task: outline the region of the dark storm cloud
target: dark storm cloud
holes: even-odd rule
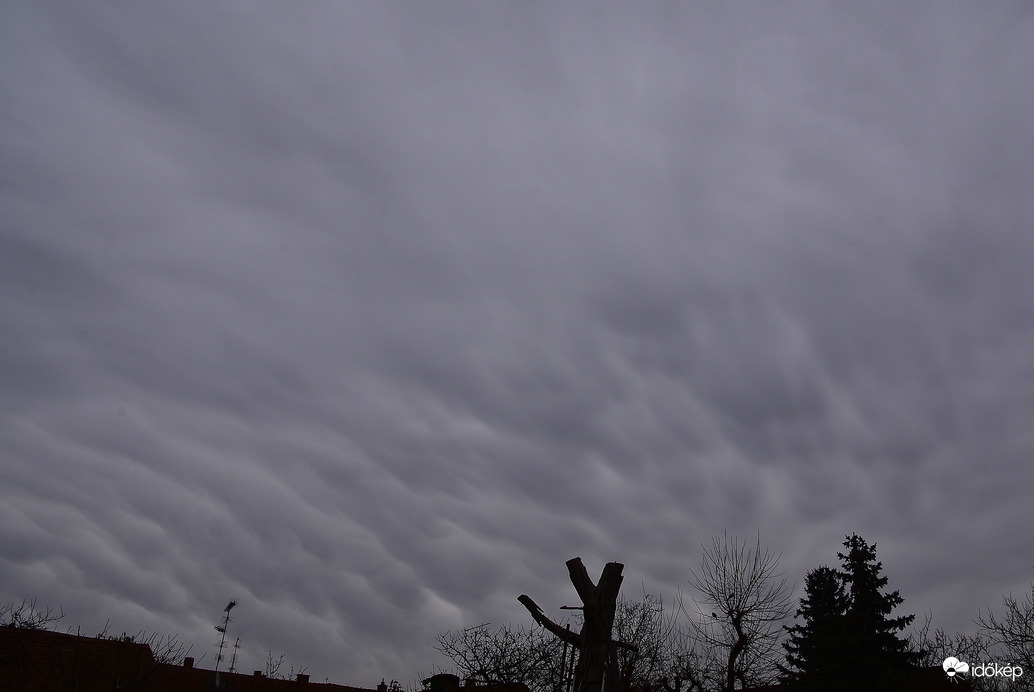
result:
[[[337,681],[370,686],[384,676],[408,680],[438,664],[434,633],[487,621],[525,620],[514,597],[524,591],[552,609],[573,599],[562,561],[579,554],[595,574],[607,559],[626,562],[628,585],[671,593],[697,563],[700,543],[726,529],[771,543],[791,579],[834,557],[845,532],[878,541],[886,570],[912,610],[932,609],[939,625],[966,629],[977,608],[1029,583],[1030,536],[1016,535],[1029,509],[1032,394],[1031,259],[1031,16],[1022,6],[885,8],[829,5],[620,8],[429,5],[273,6],[112,4],[88,8],[34,3],[3,8],[3,232],[0,236],[0,355],[4,488],[0,493],[0,543],[7,601],[33,595],[64,604],[79,625],[177,632],[211,660],[211,626],[233,597],[244,666],[261,667],[268,648]]]

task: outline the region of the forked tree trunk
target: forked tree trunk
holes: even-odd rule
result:
[[[578,648],[579,656],[574,679],[574,692],[604,692],[621,692],[616,663],[616,646],[611,637],[616,607],[616,601],[622,580],[623,564],[614,562],[606,563],[598,584],[593,583],[580,559],[576,557],[566,562],[572,583],[582,602],[583,616],[583,627],[577,635],[551,621],[528,595],[521,595],[518,600],[526,607],[537,622],[558,637]]]

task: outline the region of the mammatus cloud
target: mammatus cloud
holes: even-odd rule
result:
[[[879,545],[881,561],[910,612],[933,611],[936,625],[966,630],[977,609],[1029,584],[1030,538],[1016,534],[1029,510],[1031,423],[1030,137],[1031,17],[1019,8],[675,8],[644,11],[555,8],[415,7],[254,9],[116,4],[94,9],[11,2],[3,8],[2,232],[0,236],[0,434],[5,485],[0,492],[0,543],[7,601],[34,596],[64,606],[77,625],[175,633],[213,660],[212,627],[232,597],[242,670],[262,667],[268,649],[330,680],[367,686],[392,677],[408,682],[440,665],[433,635],[453,627],[524,620],[516,595],[531,592],[548,609],[571,601],[562,562],[579,554],[594,575],[608,559],[624,561],[629,596],[644,588],[667,595],[685,582],[712,534],[762,535],[792,580],[834,559],[844,535],[856,531]]]

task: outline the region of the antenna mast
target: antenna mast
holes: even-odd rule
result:
[[[234,650],[229,670],[230,674],[235,672],[235,664],[237,653],[237,651],[240,647],[240,639],[241,638],[237,637],[234,646]]]
[[[224,617],[221,625],[215,626],[215,630],[221,634],[221,639],[219,645],[215,671],[217,684],[218,686],[218,679],[219,665],[223,658],[223,651],[228,624],[230,620],[230,611],[237,605],[236,601],[231,600],[224,609]]]

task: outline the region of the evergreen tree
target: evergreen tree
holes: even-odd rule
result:
[[[848,588],[849,604],[845,618],[845,644],[850,663],[862,676],[878,676],[889,681],[899,678],[901,673],[918,663],[920,655],[909,651],[908,641],[898,638],[897,633],[907,627],[915,618],[914,614],[892,618],[887,617],[904,601],[898,590],[888,593],[882,592],[888,581],[888,577],[882,575],[882,563],[876,561],[876,544],[870,545],[857,534],[851,534],[844,543],[847,553],[838,553],[843,568],[838,574]]]
[[[798,682],[803,689],[820,689],[833,687],[849,678],[851,672],[842,666],[844,622],[849,603],[839,573],[832,568],[821,566],[808,573],[805,578],[805,594],[795,615],[805,623],[786,628],[790,636],[784,647],[787,652],[787,666],[780,666],[782,682]]]
[[[836,689],[846,692],[857,689],[893,689],[907,670],[917,665],[921,654],[909,651],[907,640],[898,639],[897,634],[912,622],[914,615],[889,618],[890,613],[904,601],[898,591],[883,593],[888,580],[882,573],[882,564],[876,561],[876,545],[870,545],[855,533],[843,542],[847,553],[838,553],[843,568],[839,570],[821,566],[806,575],[806,594],[797,613],[804,623],[787,628],[791,638],[784,645],[787,652],[787,665],[781,669],[784,681],[797,683],[801,690]]]

